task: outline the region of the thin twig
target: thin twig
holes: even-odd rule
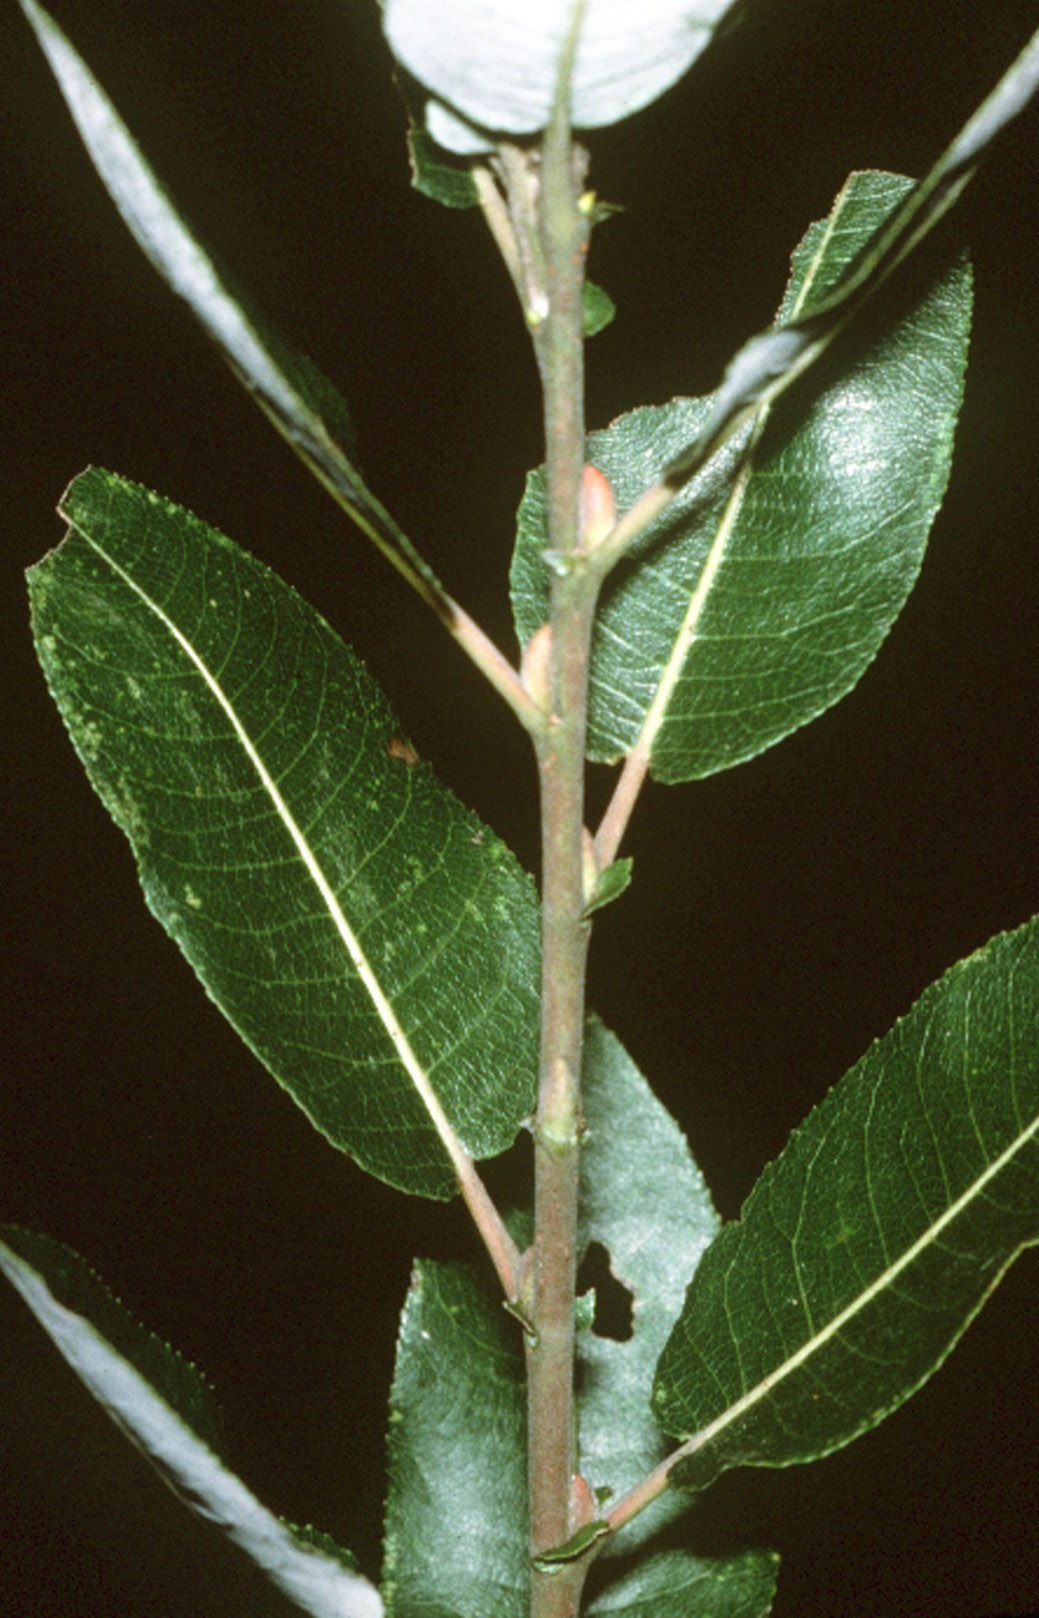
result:
[[[628,755],[622,768],[609,803],[593,841],[597,869],[602,872],[614,860],[648,772],[649,758],[641,737]]]
[[[481,627],[450,597],[445,597],[451,616],[442,620],[454,638],[491,685],[511,708],[525,729],[536,738],[543,733],[546,721],[544,712],[533,699],[522,682],[519,674]]]
[[[491,168],[484,164],[474,164],[471,171],[484,220],[499,251],[525,311],[528,303],[527,293],[519,247],[507,204]]]
[[[536,352],[539,345],[541,327],[549,312],[548,272],[540,232],[539,201],[540,179],[536,166],[536,156],[533,150],[502,142],[497,149],[497,158],[503,179],[512,229],[519,257],[521,293],[525,319],[534,337]]]
[[[461,1193],[501,1282],[507,1302],[515,1304],[519,1297],[522,1261],[522,1255],[510,1235],[472,1162],[468,1160],[464,1163],[456,1161],[455,1166]]]

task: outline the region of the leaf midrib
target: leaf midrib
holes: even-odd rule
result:
[[[687,611],[675,638],[670,656],[664,665],[656,691],[647,711],[638,737],[631,750],[651,760],[656,741],[664,724],[671,701],[697,636],[700,621],[738,521],[750,479],[755,470],[753,455],[755,446],[760,440],[771,409],[771,401],[766,401],[758,409],[743,453],[742,464],[711,543]],[[826,254],[846,205],[850,182],[845,182],[827,219],[817,247],[794,302],[787,324],[797,319],[821,269]]]
[[[818,1332],[811,1337],[793,1354],[711,1422],[689,1438],[671,1458],[671,1465],[693,1456],[769,1394],[836,1336],[852,1319],[866,1308],[928,1249],[1002,1171],[1039,1131],[1038,1114],[1013,1140],[919,1237],[866,1288]],[[1025,1242],[1008,1254],[992,1283],[997,1282]]]
[[[224,715],[319,894],[353,965],[373,1004],[389,1040],[425,1108],[441,1142],[456,1169],[462,1169],[469,1161],[409,1040],[326,875],[237,712],[218,680],[189,640],[159,604],[100,543],[65,513],[71,528],[161,624],[200,676]]]

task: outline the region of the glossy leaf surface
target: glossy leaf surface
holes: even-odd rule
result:
[[[781,326],[752,337],[734,356],[691,443],[666,466],[668,479],[683,479],[696,472],[757,405],[775,400],[826,353],[827,347],[961,196],[981,161],[1012,121],[1025,109],[1039,86],[1039,29],[928,172],[906,194],[849,261],[835,285],[808,310],[800,310]]]
[[[270,1513],[222,1462],[219,1416],[211,1390],[194,1366],[138,1324],[75,1252],[48,1238],[10,1226],[0,1227],[0,1266],[76,1374],[126,1435],[154,1465],[184,1503],[223,1530],[297,1607],[317,1618],[379,1618],[383,1606],[374,1585],[357,1573],[351,1557],[313,1530],[295,1530]]]
[[[725,1227],[702,1259],[658,1369],[653,1405],[664,1428],[685,1442],[669,1479],[680,1487],[703,1488],[723,1469],[742,1464],[778,1466],[814,1459],[866,1432],[904,1401],[940,1365],[1019,1251],[1039,1240],[1039,922],[1033,921],[951,968],[861,1060],[792,1136],[780,1157],[764,1171],[737,1222]]]
[[[647,1558],[591,1600],[587,1610],[588,1618],[762,1618],[772,1609],[779,1557],[769,1551],[750,1551],[732,1556],[703,1559],[681,1551],[667,1551]]]
[[[452,0],[433,8],[424,0],[385,0],[383,27],[398,59],[435,99],[427,116],[430,133],[443,146],[461,152],[488,150],[495,142],[488,130],[531,135],[547,125],[563,52],[576,14],[574,0]],[[638,8],[612,0],[586,0],[571,82],[571,120],[577,128],[613,124],[657,98],[683,75],[707,44],[732,0],[645,0]]]
[[[383,1590],[388,1618],[526,1618],[529,1602],[524,1371],[520,1328],[465,1267],[425,1261],[416,1264],[402,1318],[390,1405],[389,1474]]]
[[[346,405],[334,387],[308,358],[293,351],[208,255],[179,216],[107,96],[52,18],[33,0],[19,0],[39,40],[93,162],[131,234],[171,289],[182,298],[276,427],[344,509],[406,579],[432,604],[444,607],[447,598],[433,572],[365,484],[353,460],[353,431]]]
[[[832,705],[857,682],[880,646],[916,580],[929,528],[946,488],[967,349],[970,312],[970,271],[961,264],[946,272],[890,330],[831,384],[800,418],[765,415],[733,437],[634,545],[607,582],[594,644],[588,750],[594,760],[616,760],[637,745],[648,754],[652,775],[670,783],[704,776],[754,756]],[[797,251],[780,321],[813,308],[910,185],[889,175],[861,174],[850,178],[827,221],[814,225]],[[588,456],[609,478],[622,514],[708,419],[711,400],[680,400],[634,411],[589,439]],[[520,511],[512,577],[513,609],[523,644],[547,616],[548,584],[543,479],[540,470],[530,476]]]
[[[579,1426],[581,1471],[593,1489],[608,1488],[614,1502],[659,1462],[670,1449],[651,1413],[650,1402],[656,1361],[681,1310],[686,1284],[720,1225],[705,1185],[678,1125],[654,1095],[621,1043],[595,1018],[586,1028],[583,1099],[586,1134],[581,1156],[580,1231],[582,1249],[595,1240],[607,1250],[614,1278],[631,1293],[632,1334],[623,1342],[586,1330],[578,1335],[580,1403]],[[606,1554],[625,1553],[656,1529],[676,1505],[665,1499],[608,1542]]]
[[[37,647],[49,684],[92,783],[133,846],[147,902],[241,1035],[328,1138],[373,1173],[410,1192],[445,1197],[454,1190],[451,1156],[459,1141],[476,1158],[503,1151],[532,1107],[536,1068],[539,950],[534,887],[505,847],[444,789],[401,737],[395,716],[366,670],[317,613],[268,569],[177,506],[103,471],[77,478],[63,501],[69,537],[29,573]]]

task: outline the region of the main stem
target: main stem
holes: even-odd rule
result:
[[[551,719],[538,745],[542,822],[543,983],[539,1100],[535,1125],[535,1229],[529,1281],[528,1446],[532,1554],[563,1544],[577,1525],[571,1507],[575,1472],[574,1316],[581,1116],[580,1091],[588,936],[582,870],[584,759],[589,651],[597,585],[579,554],[581,477],[584,457],[582,320],[581,294],[587,225],[578,207],[583,177],[583,154],[573,145],[564,103],[557,111],[542,143],[540,234],[546,269],[549,310],[536,342],[544,396],[549,547],[560,567],[552,582]],[[533,1567],[531,1618],[575,1618],[584,1568],[570,1561],[549,1572]]]

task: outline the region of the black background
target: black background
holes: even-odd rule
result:
[[[331,1530],[377,1573],[384,1413],[396,1319],[412,1255],[475,1256],[461,1213],[390,1192],[334,1153],[238,1043],[140,902],[129,854],[75,763],[30,651],[21,571],[61,535],[52,508],[70,476],[94,460],[171,495],[274,565],[330,617],[388,690],[417,746],[533,868],[537,854],[533,778],[524,738],[459,654],[283,447],[132,244],[90,167],[28,29],[11,5],[3,29],[3,480],[4,826],[9,1061],[0,1099],[0,1211],[81,1249],[140,1316],[206,1368],[222,1396],[238,1470],[272,1508]],[[977,264],[976,335],[952,485],[920,583],[875,665],[843,704],[757,761],[694,787],[647,790],[630,838],[638,881],[596,929],[591,997],[682,1121],[726,1217],[803,1113],[946,966],[1034,909],[1037,345],[1036,114],[1028,113],[968,192],[949,239],[970,239]],[[283,329],[342,386],[357,420],[366,474],[454,592],[510,648],[505,586],[513,518],[526,469],[540,459],[537,388],[513,296],[476,215],[448,214],[408,190],[400,111],[371,0],[62,1],[55,8],[189,219]],[[594,185],[627,211],[596,234],[591,272],[618,300],[618,321],[589,347],[589,422],[711,385],[733,347],[772,315],[795,241],[855,166],[920,172],[1002,71],[1035,24],[1031,1],[905,0],[844,6],[752,0],[744,21],[668,98],[592,141]],[[1038,1605],[1035,1264],[1014,1267],[943,1373],[875,1433],[817,1467],[726,1476],[695,1523],[696,1544],[770,1543],[785,1553],[776,1616],[1024,1613]],[[286,1610],[213,1534],[201,1534],[65,1372],[19,1303],[0,1295],[0,1611],[13,1615],[199,1615]]]

